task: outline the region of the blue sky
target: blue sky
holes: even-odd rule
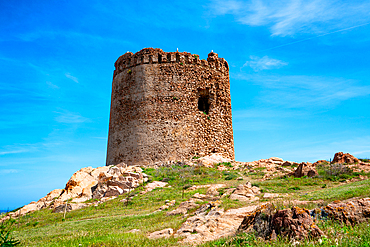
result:
[[[115,60],[127,51],[136,52],[145,47],[161,48],[165,51],[185,51],[197,54],[204,59],[212,49],[229,62],[230,75],[236,160],[251,161],[275,156],[298,162],[332,158],[336,151],[349,152],[360,158],[370,158],[370,121],[368,115],[370,108],[370,2],[366,1],[284,0],[228,1],[224,0],[196,1],[61,1],[9,1],[1,0],[0,8],[0,209],[15,208],[40,198],[53,189],[62,188],[73,173],[83,167],[90,166],[96,167],[105,165],[112,77]]]

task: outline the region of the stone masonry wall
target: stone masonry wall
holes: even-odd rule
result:
[[[229,69],[226,61],[215,53],[211,52],[206,60],[200,60],[198,55],[194,55],[186,52],[164,52],[160,49],[146,48],[134,54],[129,51],[116,60],[113,79],[107,155],[107,165],[116,164],[123,162],[129,165],[149,165],[159,162],[185,159],[198,155],[207,155],[213,153],[221,153],[226,157],[234,159],[234,153],[231,106],[229,75]]]

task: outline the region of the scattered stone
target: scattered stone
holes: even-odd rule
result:
[[[279,194],[277,193],[265,193],[263,197],[265,199],[267,199],[279,197]]]
[[[175,200],[169,201],[170,200],[166,200],[165,205],[162,206],[158,209],[161,211],[169,208],[170,207],[174,206],[176,202]]]
[[[148,238],[153,239],[163,238],[167,238],[171,236],[173,233],[173,229],[171,228],[166,228],[168,229],[164,229],[159,231],[153,232],[148,235]]]
[[[137,233],[141,231],[140,229],[132,229],[132,230],[125,232],[128,233]]]
[[[238,185],[238,186],[234,192],[230,195],[230,199],[234,200],[245,201],[249,201],[247,202],[258,200],[259,198],[255,196],[258,194],[260,194],[260,190],[258,187],[254,186],[252,186],[250,182],[245,183],[247,184],[242,184]]]

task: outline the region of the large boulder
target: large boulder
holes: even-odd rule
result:
[[[348,153],[339,152],[334,155],[334,157],[332,163],[345,163],[349,164],[358,163],[361,161],[352,155]]]
[[[310,215],[308,210],[297,207],[292,207],[291,209],[277,210],[272,204],[268,203],[261,206],[253,212],[246,216],[238,228],[238,232],[255,232],[257,236],[266,239],[276,239],[277,235],[285,237],[300,239],[311,238],[319,238],[323,233],[316,225]]]
[[[298,178],[305,176],[309,177],[313,177],[318,175],[318,173],[315,168],[314,166],[313,166],[309,163],[301,162],[294,172],[293,175]]]
[[[256,206],[251,206],[242,208],[234,209],[227,210],[226,212],[215,203],[207,203],[200,208],[196,211],[194,216],[188,218],[176,232],[174,235],[176,237],[184,237],[183,242],[192,243],[194,244],[203,242],[215,240],[223,237],[227,237],[235,235],[237,229],[240,224],[245,216],[249,213],[256,209]]]
[[[370,219],[370,198],[365,198],[361,199],[351,200],[346,202],[336,201],[326,206],[319,209],[312,210],[311,213],[312,216],[319,216],[320,218],[324,218],[328,217],[334,220],[340,221],[348,225],[352,225],[366,221]]]

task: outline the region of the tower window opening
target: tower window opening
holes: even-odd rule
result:
[[[210,99],[209,90],[206,90],[202,89],[204,90],[199,90],[198,107],[199,110],[206,114],[209,114],[210,104]]]

